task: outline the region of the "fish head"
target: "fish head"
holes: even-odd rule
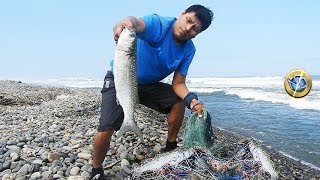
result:
[[[132,47],[135,47],[136,40],[136,36],[135,29],[132,29],[124,28],[120,35],[120,36],[117,43],[117,49],[124,51],[130,52],[132,51]]]

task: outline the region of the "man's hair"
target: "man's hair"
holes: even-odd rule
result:
[[[198,18],[202,25],[201,32],[207,29],[210,25],[214,17],[212,16],[214,15],[212,11],[209,9],[201,5],[196,4],[191,6],[185,10],[186,13],[193,12],[195,12],[195,16]]]

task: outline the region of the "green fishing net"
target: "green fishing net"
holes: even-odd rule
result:
[[[201,146],[210,147],[213,143],[213,133],[211,123],[211,118],[209,113],[205,110],[204,109],[203,114],[202,118],[198,117],[198,113],[194,112],[187,121],[186,124],[183,141],[184,147],[189,148],[196,146]]]
[[[132,173],[132,179],[146,180],[157,179],[161,180],[166,179],[184,180],[199,179],[228,179],[232,180],[251,179],[277,179],[277,175],[272,166],[272,162],[255,146],[253,142],[247,141],[239,142],[235,150],[234,154],[228,156],[224,155],[224,148],[217,139],[214,143],[214,139],[211,123],[211,118],[208,112],[204,110],[203,115],[200,119],[197,113],[193,113],[187,121],[184,131],[183,140],[184,147],[179,150],[172,151],[167,153],[161,154],[152,159],[146,160],[144,164],[134,169]]]

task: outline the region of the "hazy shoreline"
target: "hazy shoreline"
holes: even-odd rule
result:
[[[0,143],[0,177],[8,178],[12,177],[29,178],[66,178],[79,177],[86,179],[91,169],[92,142],[94,137],[99,116],[99,112],[101,97],[99,90],[95,89],[60,88],[37,86],[21,83],[14,81],[0,81],[0,112],[1,116],[0,121],[1,136]],[[151,125],[152,128],[156,129],[153,136],[158,138],[145,140],[143,146],[139,145],[135,142],[136,137],[131,135],[124,138],[113,138],[111,145],[111,149],[108,153],[105,163],[105,167],[114,162],[121,157],[129,155],[137,161],[136,165],[146,159],[154,156],[164,144],[166,139],[166,128],[165,115],[153,111],[141,106],[138,113],[140,118],[157,117],[157,122],[148,122],[145,126]],[[291,178],[320,179],[320,171],[288,157],[273,149],[268,148],[264,145],[260,145],[269,156],[275,165],[275,170],[279,172],[280,178]],[[230,150],[240,141],[245,138],[234,133],[215,127],[214,132],[216,140],[223,142]],[[118,164],[105,170],[112,178],[122,178],[117,173],[124,170]],[[144,133],[151,133],[150,129],[143,127]],[[123,151],[127,148],[127,152]]]

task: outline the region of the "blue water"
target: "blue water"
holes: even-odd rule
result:
[[[221,127],[224,129],[229,130],[248,137],[252,137],[268,145],[277,150],[316,166],[320,168],[320,111],[314,110],[307,110],[296,109],[285,104],[260,101],[239,98],[237,95],[227,95],[222,90],[221,92],[209,93],[199,93],[199,97],[205,104],[212,117],[212,121],[213,125]]]

